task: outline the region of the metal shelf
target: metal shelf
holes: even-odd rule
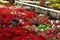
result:
[[[48,8],[40,6],[35,5],[22,2],[16,1],[14,2],[26,5],[31,6],[38,8],[49,11],[53,12],[60,13],[60,11],[58,10]]]

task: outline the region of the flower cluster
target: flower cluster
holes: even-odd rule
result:
[[[32,24],[40,22],[40,23],[44,23],[51,24],[50,20],[47,18],[43,18],[39,16],[38,15],[37,13],[30,11],[25,10],[21,8],[18,8],[13,10],[13,7],[12,9],[6,8],[0,8],[0,23],[3,24],[10,24],[8,25],[15,23],[15,24],[19,23],[20,25],[21,21],[23,22],[24,25],[24,21],[26,25],[26,23],[31,25]],[[22,19],[22,20],[21,20],[21,19]]]
[[[60,25],[56,25],[54,28],[50,28],[42,32],[41,35],[45,38],[43,39],[50,40],[60,40]]]
[[[34,18],[38,15],[33,12],[30,12],[26,10],[20,9],[15,9],[15,11],[12,9],[6,8],[0,8],[0,40],[44,40],[42,36],[39,34],[39,36],[37,32],[37,35],[34,31],[26,29],[24,26],[29,25],[30,25],[29,21],[27,20],[30,19]],[[15,12],[16,11],[17,14],[15,14]],[[12,13],[13,11],[13,15]]]
[[[26,10],[21,9],[23,8],[15,9],[15,12],[13,9],[5,8],[0,8],[0,24],[7,25],[5,24],[9,25],[13,23],[17,23],[15,24],[19,23],[20,24],[22,22],[24,24],[24,22],[28,20],[29,19],[30,19],[34,18],[38,15],[33,12],[30,12]],[[25,25],[27,23],[29,22],[26,22]],[[16,15],[15,13],[16,11]],[[21,19],[22,19],[23,20],[21,20]]]
[[[1,27],[0,30],[0,40],[43,40],[43,36],[42,38],[41,35],[36,34],[33,32],[21,27],[17,26],[18,27],[12,27],[14,28],[8,27],[10,28]]]

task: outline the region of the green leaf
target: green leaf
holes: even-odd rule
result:
[[[26,29],[30,27],[28,25],[24,27],[26,28]]]
[[[42,25],[42,28],[46,28],[47,26],[46,25]]]
[[[13,27],[14,26],[17,26],[17,23],[16,22],[12,22]]]

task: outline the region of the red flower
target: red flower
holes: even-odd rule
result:
[[[54,34],[50,34],[49,36],[53,38],[54,38]]]
[[[35,22],[33,19],[39,15],[35,14],[35,12],[25,10],[23,8],[19,8],[15,10],[15,11],[17,14],[12,15],[11,12],[14,12],[14,10],[13,9],[9,9],[9,8],[2,8],[0,9],[0,23],[4,25],[8,25],[9,24],[9,25],[13,25],[11,24],[13,20],[13,19],[18,19],[19,21],[18,25],[13,27],[5,27],[3,28],[2,27],[0,28],[0,38],[1,40],[23,40],[24,39],[24,40],[28,40],[31,39],[31,40],[43,40],[43,37],[41,37],[40,35],[38,36],[34,32],[28,29],[25,29],[24,26],[26,26],[26,25],[31,25],[33,23],[33,21]],[[41,21],[42,23],[44,23],[44,20],[42,18]],[[32,19],[32,20],[30,20],[30,22],[28,21],[28,19]],[[22,18],[22,20],[19,20],[20,18]],[[27,21],[25,21],[24,19],[27,19]],[[46,22],[48,22],[47,20]],[[21,25],[19,25],[21,23]],[[2,38],[4,38],[2,39]],[[43,20],[43,21],[42,21]],[[37,21],[36,21],[37,22]],[[32,29],[32,28],[31,28]]]
[[[38,36],[38,40],[43,40],[45,39],[41,36]]]
[[[8,7],[9,7],[13,6],[10,4],[5,5]]]

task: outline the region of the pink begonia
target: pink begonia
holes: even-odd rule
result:
[[[60,28],[60,25],[55,26],[58,28]]]
[[[37,26],[36,28],[35,26],[34,31],[37,32],[38,30]]]
[[[57,34],[57,38],[60,39],[60,32]]]
[[[43,31],[41,35],[43,36],[41,37],[43,37],[47,36],[46,35],[45,31],[44,33]]]
[[[50,32],[53,33],[54,33],[55,30],[53,28],[49,28]]]

